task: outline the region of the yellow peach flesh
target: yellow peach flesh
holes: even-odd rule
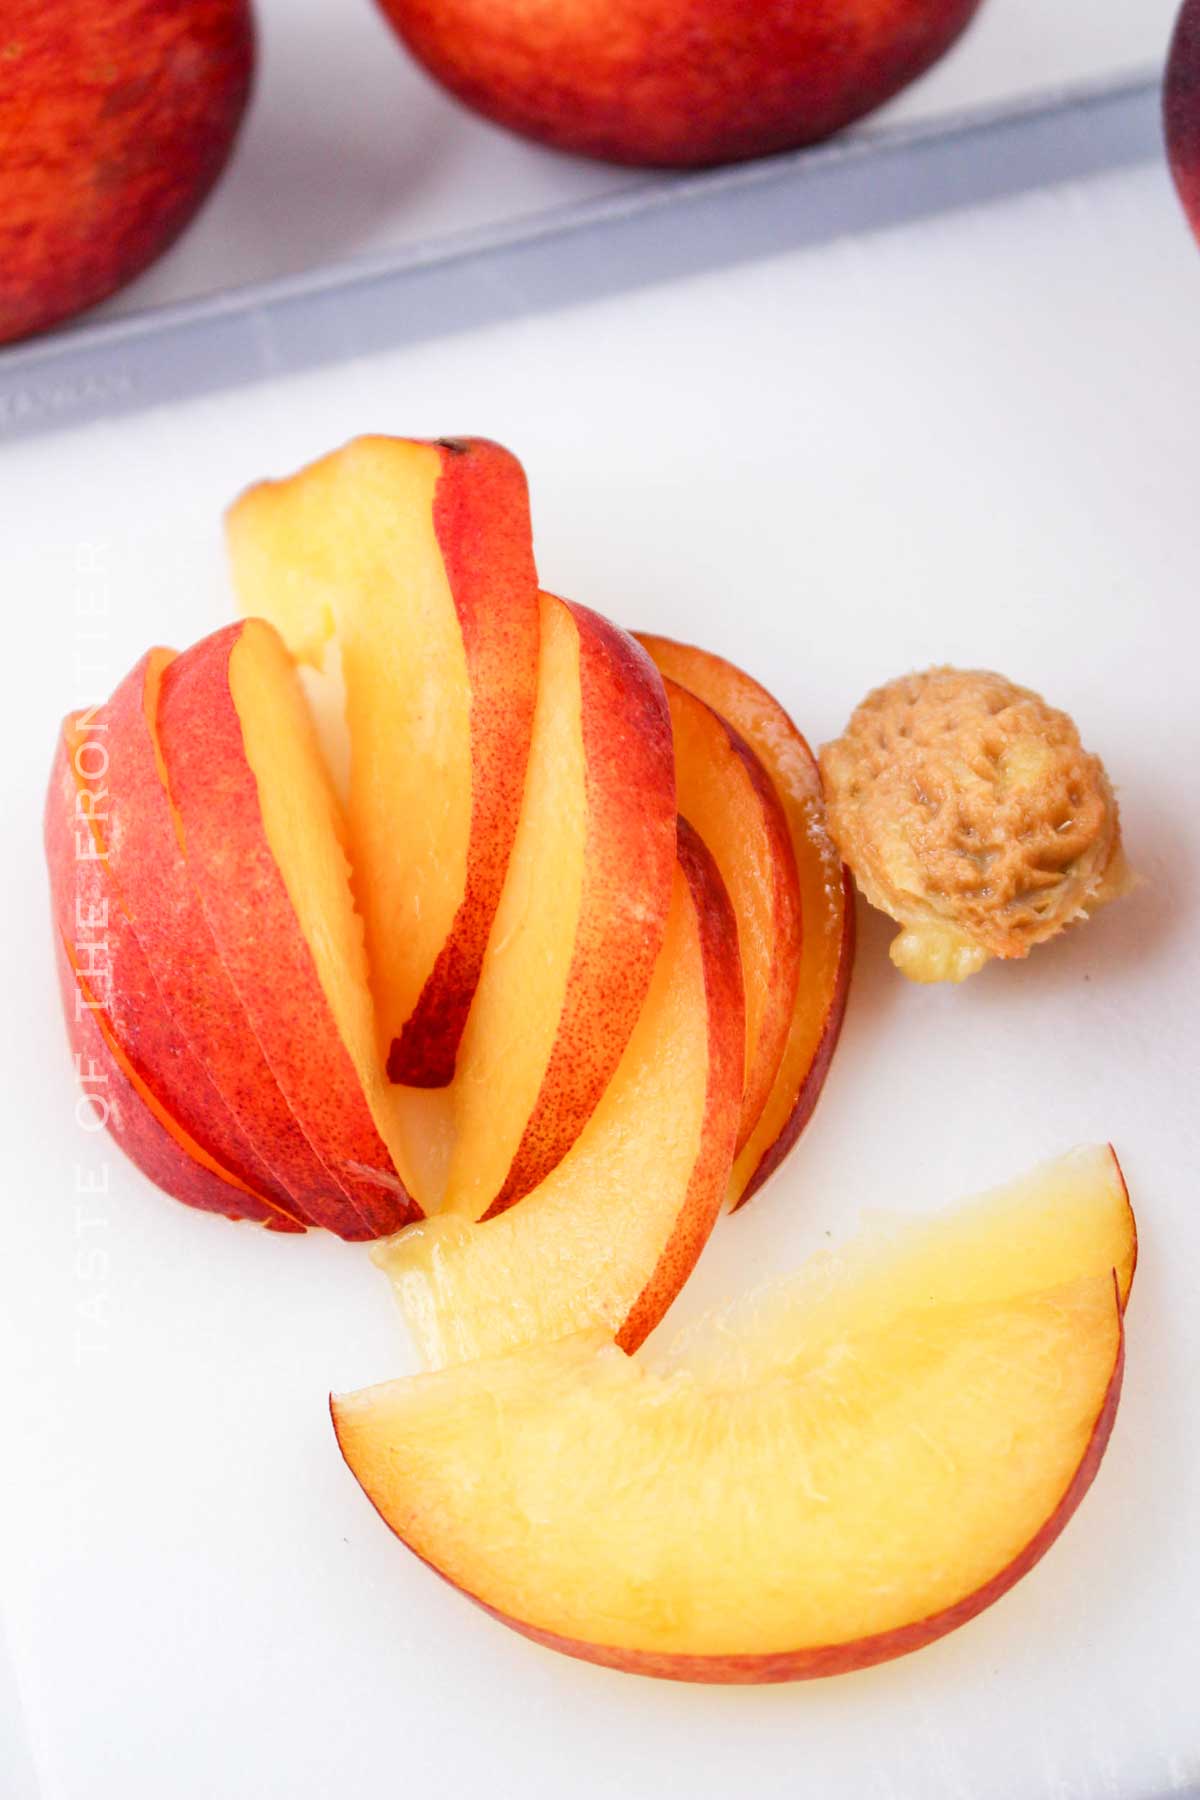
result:
[[[797,871],[780,802],[753,752],[711,707],[668,677],[667,690],[674,736],[679,810],[696,828],[714,856],[737,915],[746,1007],[745,1088],[738,1146],[740,1150],[763,1113],[783,1056],[796,997],[802,942],[801,901]]]
[[[562,1017],[583,893],[588,817],[587,774],[581,721],[578,631],[564,603],[548,595],[541,598],[542,629],[538,687],[527,779],[519,825],[472,1006],[460,1046],[453,1090],[454,1144],[443,1207],[473,1219],[481,1216],[501,1189],[536,1103]]]
[[[242,610],[271,620],[297,659],[322,670],[336,638],[352,749],[347,809],[357,902],[363,918],[383,1053],[407,1022],[451,930],[465,889],[472,800],[469,674],[465,647],[442,553],[431,522],[442,460],[437,445],[365,438],[282,482],[253,487],[230,511],[227,533]]]
[[[677,873],[667,932],[645,1006],[616,1074],[583,1133],[567,1156],[533,1192],[502,1214],[481,1224],[446,1216],[424,1221],[375,1246],[373,1257],[388,1274],[426,1364],[434,1368],[598,1324],[617,1332],[654,1273],[686,1198],[705,1126],[710,1030],[699,929],[684,877]]]
[[[306,944],[312,954],[320,984],[378,1130],[406,1186],[410,1185],[407,1143],[381,1063],[368,983],[362,922],[355,910],[346,853],[346,827],[294,667],[276,632],[253,618],[245,623],[229,657],[229,688],[241,727],[246,760],[254,775],[266,838]]]
[[[764,1107],[736,1159],[729,1192],[732,1206],[740,1206],[762,1185],[790,1147],[814,1107],[840,1032],[854,953],[854,907],[838,854],[828,832],[817,764],[804,737],[772,694],[734,665],[704,650],[640,632],[637,636],[662,672],[712,707],[751,745],[767,772],[785,809],[800,885],[803,927],[799,982],[783,1056]]]
[[[384,1519],[426,1561],[501,1617],[578,1655],[700,1679],[755,1679],[812,1671],[811,1658],[835,1650],[840,1668],[914,1646],[922,1621],[966,1617],[1032,1563],[1068,1515],[1098,1463],[1119,1387],[1123,1327],[1112,1265],[1133,1266],[1133,1218],[1101,1152],[971,1209],[971,1219],[918,1229],[915,1254],[858,1251],[819,1329],[804,1327],[811,1272],[740,1314],[721,1313],[693,1328],[679,1349],[626,1358],[601,1331],[584,1332],[335,1400],[334,1419],[345,1458]],[[880,1314],[881,1268],[889,1270],[886,1308]],[[1050,1219],[1061,1191],[1066,1220]]]

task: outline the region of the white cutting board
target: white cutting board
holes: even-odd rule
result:
[[[70,434],[0,451],[8,689],[3,710],[6,1000],[3,1148],[6,1221],[0,1347],[5,1425],[0,1551],[5,1627],[39,1800],[335,1800],[342,1796],[727,1796],[731,1791],[826,1800],[1135,1800],[1200,1784],[1200,1231],[1196,1091],[1199,953],[1200,265],[1162,170],[1152,168]],[[869,684],[934,659],[995,665],[1068,706],[1118,782],[1142,890],[1064,942],[952,992],[905,986],[886,960],[887,924],[866,914],[845,1036],[818,1114],[781,1179],[715,1236],[677,1316],[795,1262],[879,1203],[938,1206],[1076,1142],[1111,1136],[1125,1161],[1142,1231],[1125,1394],[1109,1454],[1080,1513],[1036,1571],[978,1621],[915,1657],[823,1684],[723,1692],[652,1683],[573,1663],[519,1639],[460,1600],[391,1540],[339,1462],[325,1414],[325,1392],[399,1373],[410,1361],[388,1292],[361,1250],[318,1237],[288,1241],[202,1217],[159,1197],[108,1145],[81,1133],[52,979],[37,817],[56,718],[68,705],[105,691],[151,640],[185,643],[229,616],[217,515],[240,485],[366,430],[491,433],[517,448],[530,471],[543,579],[626,622],[701,640],[767,678],[817,742],[836,732]],[[108,613],[80,616],[102,585]]]

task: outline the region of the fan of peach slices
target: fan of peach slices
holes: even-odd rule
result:
[[[1050,1545],[1095,1475],[1115,1414],[1137,1237],[1121,1172],[1110,1148],[1077,1151],[955,1214],[881,1227],[666,1343],[643,1344],[683,1286],[721,1213],[745,1204],[792,1149],[815,1105],[838,1039],[855,947],[852,889],[827,829],[816,761],[784,709],[754,679],[707,651],[626,630],[537,584],[525,476],[513,455],[485,439],[406,440],[377,436],[242,494],[226,520],[239,619],[181,653],[151,648],[106,702],[67,717],[57,743],[45,817],[55,943],[69,1034],[85,1093],[103,1077],[107,1128],[149,1179],[187,1205],[289,1234],[316,1227],[365,1243],[392,1283],[428,1372],[333,1400],[336,1434],[348,1465],[385,1522],[431,1567],[521,1632],[577,1657],[675,1679],[750,1683],[838,1672],[916,1649],[997,1599]]]

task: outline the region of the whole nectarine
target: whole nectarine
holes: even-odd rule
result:
[[[626,163],[689,166],[723,163],[789,149],[826,137],[888,99],[936,61],[970,20],[980,0],[757,0],[750,6],[743,0],[380,0],[383,10],[413,54],[460,99],[503,125],[566,150]]]
[[[255,46],[248,0],[7,0],[6,0],[0,24],[0,343],[46,328],[109,296],[149,265],[189,222],[226,163],[249,96]]]
[[[1171,44],[1164,85],[1164,125],[1170,167],[1186,213],[1196,235],[1200,239],[1200,0],[1185,0],[1179,12]]]

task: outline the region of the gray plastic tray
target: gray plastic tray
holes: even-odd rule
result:
[[[864,131],[825,146],[548,212],[507,227],[440,238],[418,246],[65,331],[0,352],[0,441],[106,417],[762,256],[1134,163],[1161,154],[1157,77],[1143,75],[914,126]]]

